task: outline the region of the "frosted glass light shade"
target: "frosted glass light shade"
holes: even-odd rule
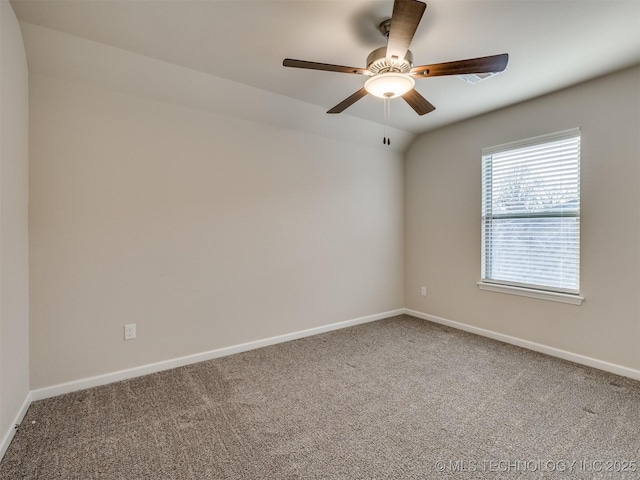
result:
[[[381,98],[394,98],[403,95],[412,89],[415,85],[415,81],[410,75],[394,72],[384,72],[376,75],[368,79],[365,83],[364,87],[368,93]]]

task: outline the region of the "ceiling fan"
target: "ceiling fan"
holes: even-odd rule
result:
[[[409,47],[426,8],[426,4],[416,0],[395,0],[391,19],[387,19],[380,24],[380,32],[387,37],[387,45],[379,48],[370,53],[367,59],[367,68],[359,68],[299,60],[287,58],[283,61],[283,66],[369,76],[362,88],[332,108],[327,113],[333,114],[342,112],[369,93],[386,100],[401,96],[420,116],[433,111],[435,107],[414,89],[415,79],[436,76],[494,73],[503,71],[507,65],[509,54],[505,54],[413,67],[413,55]],[[388,108],[386,101],[385,113]]]

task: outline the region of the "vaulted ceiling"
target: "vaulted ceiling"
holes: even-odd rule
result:
[[[393,1],[267,0],[255,1],[137,0],[69,1],[13,0],[12,4],[20,21],[66,33],[304,102],[327,110],[360,88],[366,79],[362,76],[287,68],[281,66],[284,57],[365,68],[367,55],[386,41],[378,30],[379,22],[391,16]],[[629,1],[431,0],[411,46],[415,65],[421,65],[505,53],[511,56],[506,72],[471,86],[456,76],[418,79],[415,88],[438,109],[421,117],[401,100],[392,101],[391,124],[398,129],[415,134],[532,98],[617,70],[640,63],[640,1]],[[341,114],[383,123],[383,109],[381,100],[369,95]],[[319,108],[310,115],[325,115]],[[237,97],[238,105],[246,100]]]

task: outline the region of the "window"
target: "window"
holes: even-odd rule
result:
[[[542,297],[579,304],[580,253],[580,129],[575,129],[558,133],[484,149],[482,153],[482,271],[481,289],[505,291],[491,286],[507,286],[506,291],[531,296],[526,293],[540,291]],[[574,295],[579,301],[562,300]],[[544,291],[553,293],[544,296]]]

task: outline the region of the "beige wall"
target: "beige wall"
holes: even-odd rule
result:
[[[29,392],[29,296],[28,273],[28,76],[25,52],[18,22],[8,1],[0,0],[0,181],[0,438],[11,432],[12,424]]]
[[[333,122],[299,130],[277,116],[281,98],[264,99],[250,89],[143,57],[25,24],[31,71],[31,388],[35,389],[404,307],[636,369],[640,368],[640,291],[639,220],[638,69],[627,71],[424,135],[409,149],[403,166],[402,154],[367,148],[368,136],[360,134],[353,143],[344,142],[344,132],[370,131],[370,123],[347,124],[341,134],[327,130]],[[480,262],[480,149],[484,147],[574,127],[583,128],[582,196],[582,286],[586,301],[579,307],[477,290]],[[138,339],[124,343],[121,330],[125,323],[137,323]],[[228,98],[218,98],[228,87],[236,98],[253,99],[238,105],[239,118]],[[195,96],[187,98],[183,85],[194,86]],[[428,297],[418,295],[421,284],[428,288]],[[246,105],[262,105],[258,116]]]
[[[112,91],[33,74],[30,79],[31,172],[31,385],[34,389],[396,309],[403,307],[403,159],[401,155]],[[123,342],[123,324],[137,323],[138,339]]]
[[[406,155],[405,182],[405,306],[417,311],[638,370],[640,364],[640,68],[634,68],[423,135],[412,146]],[[585,297],[584,305],[576,306],[479,290],[475,283],[480,279],[481,207],[481,148],[563,130],[579,126],[582,132],[581,167],[581,290]],[[420,286],[427,286],[427,297],[420,296]]]

